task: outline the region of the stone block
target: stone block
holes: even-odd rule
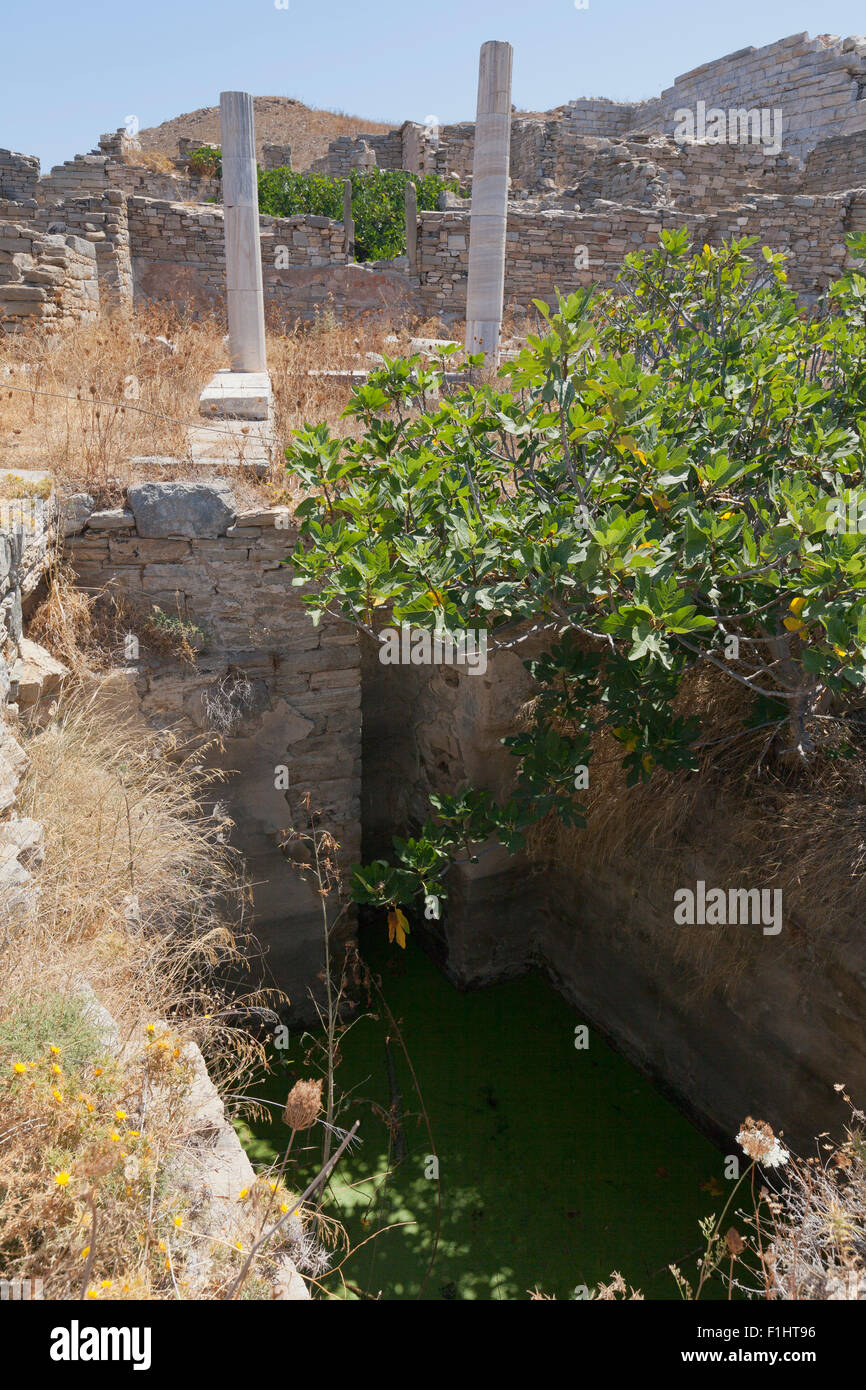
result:
[[[147,482],[129,487],[126,499],[132,511],[139,536],[146,538],[217,538],[233,524],[237,514],[231,488],[225,483]]]

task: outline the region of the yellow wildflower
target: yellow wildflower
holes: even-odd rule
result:
[[[55,1175],[55,1182],[60,1188],[64,1187],[69,1183],[71,1175],[68,1171],[62,1170]]]

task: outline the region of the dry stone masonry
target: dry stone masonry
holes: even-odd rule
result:
[[[14,221],[0,221],[0,322],[7,333],[37,321],[53,328],[68,322],[96,319],[99,305],[96,253],[91,243],[76,236],[48,235]]]
[[[304,796],[338,839],[346,865],[360,858],[360,668],[355,630],[327,619],[315,627],[283,562],[295,544],[296,531],[286,508],[239,512],[225,483],[153,483],[130,486],[123,508],[79,516],[79,528],[65,543],[79,585],[97,592],[108,584],[127,607],[130,634],[139,633],[154,609],[194,630],[195,663],[149,654],[142,636],[141,657],[127,668],[128,698],[149,724],[218,733],[225,744],[219,763],[233,773],[220,793],[235,827],[235,842],[244,854],[252,883],[255,933],[268,949],[266,969],[289,993],[295,1018],[312,1017],[307,987],[321,969],[322,931],[319,898],[281,848],[287,827],[305,825]]]
[[[621,253],[654,244],[661,227],[684,225],[711,244],[728,235],[752,235],[793,254],[792,279],[806,300],[813,299],[846,264],[845,235],[862,227],[866,169],[866,38],[797,34],[760,48],[744,49],[684,73],[657,98],[632,104],[580,98],[540,116],[511,116],[505,306],[526,312],[533,297],[615,279]],[[194,312],[223,308],[225,293],[224,229],[219,180],[190,174],[189,157],[196,140],[180,138],[177,157],[156,167],[124,130],[100,137],[98,147],[40,177],[38,159],[0,149],[0,274],[13,289],[0,300],[0,322],[11,325],[42,316],[62,323],[95,310],[99,295],[128,304],[150,299],[184,303]],[[361,266],[353,262],[350,225],[312,216],[259,220],[265,306],[274,323],[308,322],[329,308],[337,316],[440,316],[450,324],[466,317],[469,202],[448,197],[440,212],[419,212],[407,204],[407,261]],[[471,121],[442,126],[407,121],[390,131],[339,137],[315,167],[335,176],[374,167],[455,178],[471,192],[476,128]],[[70,272],[51,289],[12,270],[8,243],[36,236],[75,237],[95,247],[98,294],[77,271],[78,244],[68,244]],[[780,149],[757,139],[720,143],[675,139],[683,110],[696,111],[700,102],[708,113],[781,112]],[[291,148],[272,142],[262,152],[265,168],[291,167]],[[61,253],[34,240],[26,253],[35,262]]]

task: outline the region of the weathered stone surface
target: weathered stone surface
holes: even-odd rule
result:
[[[9,726],[0,717],[0,814],[14,805],[18,785],[27,764],[26,754],[13,735]]]
[[[31,869],[40,865],[44,857],[44,830],[40,823],[30,818],[22,817],[0,823],[0,864],[12,858],[17,859],[24,868]]]
[[[86,526],[88,530],[114,531],[121,530],[130,530],[134,524],[134,518],[131,512],[121,509],[110,509],[92,512],[87,521]]]
[[[195,538],[217,538],[235,521],[236,510],[231,489],[223,483],[147,482],[129,487],[127,497],[139,536],[146,538],[190,537]]]
[[[13,687],[17,687],[17,701],[22,709],[32,706],[42,697],[56,693],[64,680],[70,673],[67,667],[53,657],[43,648],[34,642],[22,637],[19,642],[19,656],[12,668],[11,677]]]
[[[225,534],[169,538],[99,536],[91,531],[68,540],[68,551],[80,581],[98,590],[109,580],[136,603],[155,602],[205,630],[204,646],[194,666],[142,657],[137,678],[123,681],[124,715],[132,701],[145,722],[221,732],[225,748],[213,760],[231,773],[220,796],[233,823],[232,842],[243,853],[253,887],[254,928],[267,953],[267,972],[289,993],[293,1020],[307,1022],[316,1017],[309,989],[318,990],[323,951],[320,901],[312,887],[298,875],[281,848],[283,833],[291,824],[304,824],[304,796],[327,823],[339,828],[344,863],[356,861],[359,853],[360,743],[360,700],[357,637],[349,626],[331,621],[314,626],[292,581],[292,568],[280,563],[291,549],[294,532],[283,528],[290,515],[284,507],[243,512]],[[171,489],[172,484],[141,484],[141,488]],[[332,688],[311,689],[313,679]]]
[[[60,509],[62,535],[66,537],[76,535],[82,532],[85,525],[95,508],[95,503],[93,497],[86,493],[76,493],[63,500]]]

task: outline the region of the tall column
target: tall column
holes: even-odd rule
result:
[[[404,190],[404,211],[407,255],[409,274],[417,274],[418,268],[417,242],[418,238],[418,216],[417,193],[416,185],[412,179],[407,179]]]
[[[481,46],[477,108],[474,144],[465,345],[468,352],[484,351],[490,364],[497,364],[503,304],[510,147],[512,48],[507,42],[489,41]]]
[[[222,92],[220,98],[222,180],[225,232],[227,299],[231,368],[239,372],[262,372],[266,370],[264,303],[260,243],[253,100],[250,94],[243,92]]]
[[[343,218],[345,233],[346,253],[349,260],[353,260],[355,255],[355,229],[352,200],[352,180],[346,177],[343,181]]]

